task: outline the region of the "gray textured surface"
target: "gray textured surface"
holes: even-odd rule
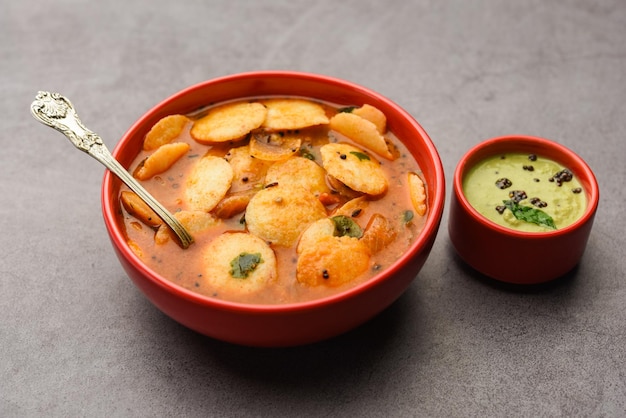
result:
[[[380,2],[355,0],[243,2],[227,1],[0,1],[0,79],[2,127],[0,157],[0,416],[544,416],[624,416],[626,412],[626,285],[624,188],[626,144],[626,3],[621,0],[520,1],[478,0]],[[449,185],[456,162],[468,148],[486,138],[512,133],[544,136],[565,144],[584,157],[597,174],[601,190],[600,209],[580,268],[561,282],[531,291],[511,290],[485,281],[464,267],[452,252],[447,233],[447,209],[432,255],[410,289],[390,309],[357,330],[330,341],[293,349],[253,349],[233,346],[202,337],[174,323],[150,305],[125,276],[112,251],[100,216],[101,165],[73,148],[65,138],[31,119],[28,108],[37,90],[59,91],[72,99],[86,125],[101,134],[110,147],[147,108],[186,86],[224,74],[261,69],[291,69],[342,77],[377,90],[405,107],[425,127],[440,150]]]

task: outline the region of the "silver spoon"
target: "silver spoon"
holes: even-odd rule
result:
[[[79,119],[70,101],[60,94],[40,91],[31,105],[31,112],[35,118],[44,124],[53,128],[64,134],[78,149],[85,152],[98,161],[116,175],[133,191],[171,228],[178,238],[182,247],[187,249],[194,239],[178,220],[141,186],[129,172],[114,158],[104,144],[100,136],[86,128]]]

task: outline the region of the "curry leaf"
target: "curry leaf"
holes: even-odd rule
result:
[[[552,217],[543,211],[529,206],[523,206],[511,200],[502,201],[507,209],[511,210],[516,219],[543,226],[553,229],[557,229]]]

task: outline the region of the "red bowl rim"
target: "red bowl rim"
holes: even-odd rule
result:
[[[442,163],[438,151],[427,133],[410,114],[394,102],[382,95],[357,84],[329,76],[304,72],[286,71],[254,71],[218,77],[188,87],[174,94],[157,104],[141,116],[126,132],[111,153],[115,156],[134,131],[140,127],[155,113],[162,108],[195,90],[213,84],[242,80],[264,78],[279,78],[315,81],[344,87],[375,98],[383,102],[403,119],[410,123],[422,138],[429,158],[433,163],[434,182],[436,186],[434,202],[429,211],[423,230],[407,251],[385,270],[367,281],[338,293],[322,298],[308,301],[284,304],[257,304],[241,303],[211,298],[181,287],[148,268],[133,252],[127,244],[124,235],[115,220],[114,208],[109,198],[112,194],[114,175],[107,170],[104,174],[101,195],[103,217],[112,242],[123,257],[136,269],[153,283],[170,293],[189,302],[211,307],[225,311],[267,314],[301,312],[321,308],[367,291],[385,281],[391,276],[395,274],[415,256],[427,248],[429,242],[437,232],[443,211],[445,199],[445,177]]]
[[[474,220],[486,228],[492,229],[500,233],[514,238],[529,239],[540,239],[565,235],[587,223],[595,214],[599,200],[599,187],[595,175],[587,163],[575,152],[561,144],[551,140],[535,136],[523,135],[506,135],[485,140],[471,148],[460,160],[455,169],[453,181],[453,189],[458,202],[464,210],[471,215]],[[549,157],[575,172],[583,185],[588,200],[586,209],[582,216],[573,223],[565,227],[554,231],[536,232],[518,231],[498,224],[490,220],[478,212],[469,202],[463,192],[463,178],[467,170],[481,159],[508,151],[513,153],[518,145],[528,149],[545,149],[551,150],[560,157]]]

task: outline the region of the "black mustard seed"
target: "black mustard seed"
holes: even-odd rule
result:
[[[514,190],[510,192],[509,193],[509,197],[513,202],[518,203],[523,200],[527,198],[527,195],[525,191],[521,190]]]
[[[534,197],[530,199],[530,203],[537,207],[542,208],[546,207],[548,206],[547,202],[543,201],[539,198],[538,197]]]
[[[501,178],[497,180],[495,184],[500,189],[505,189],[512,186],[512,182],[508,179],[506,178]]]

